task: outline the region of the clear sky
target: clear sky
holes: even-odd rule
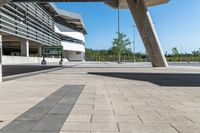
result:
[[[179,51],[186,52],[190,52],[199,48],[200,48],[200,0],[171,0],[169,3],[162,5],[149,8],[152,18],[155,24],[156,29],[161,42],[162,47],[164,51],[168,51],[170,54],[172,47],[178,47]],[[78,13],[82,15],[88,33],[86,36],[86,47],[96,49],[108,49],[111,47],[113,38],[116,36],[117,28],[117,11],[106,5],[102,3],[56,3],[57,7],[66,10]],[[120,20],[121,32],[125,33],[133,42],[133,28],[134,22],[129,10],[120,10]],[[136,52],[145,52],[144,47],[140,37],[138,31],[136,31]]]

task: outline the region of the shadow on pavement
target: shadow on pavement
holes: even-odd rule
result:
[[[43,66],[37,65],[39,66],[35,65],[6,65],[5,67],[5,65],[2,67],[3,71],[3,82],[4,82],[17,79],[26,77],[33,76],[38,74],[51,72],[54,71],[63,69],[63,67],[61,66]]]
[[[2,67],[3,77],[10,76],[14,75],[27,73],[32,72],[40,71],[42,70],[46,70],[54,68],[57,68],[61,66],[50,66],[34,65],[3,65]]]
[[[200,74],[193,74],[173,73],[126,73],[108,72],[109,73],[101,72],[89,72],[88,74],[103,76],[107,76],[111,77],[127,79],[132,80],[146,81],[149,82],[162,86],[168,86],[185,87],[200,87]]]

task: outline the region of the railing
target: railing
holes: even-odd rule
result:
[[[24,38],[40,43],[46,45],[59,45],[61,44],[61,40],[60,36],[55,33],[54,30],[54,20],[52,16],[39,4],[35,3],[9,3],[11,4],[7,4],[0,8],[0,32],[2,32],[10,34]]]

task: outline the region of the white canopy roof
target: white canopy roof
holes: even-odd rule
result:
[[[146,5],[149,6],[153,6],[163,4],[168,2],[170,0],[145,0]],[[107,1],[104,2],[114,8],[118,8],[118,1],[116,0],[110,0],[112,1],[107,0]],[[124,9],[128,8],[128,6],[126,0],[119,0],[119,8]]]
[[[10,1],[17,2],[104,2],[114,8],[117,8],[118,7],[118,0],[12,0]],[[170,0],[144,0],[147,6],[153,6],[165,3],[169,1]],[[128,8],[126,0],[119,0],[120,2],[120,6],[119,6],[121,9],[125,9]]]

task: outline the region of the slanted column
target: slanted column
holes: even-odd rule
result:
[[[2,35],[0,35],[0,84],[2,81]]]
[[[153,67],[167,67],[168,65],[164,55],[163,51],[161,47],[160,42],[158,37],[153,23],[149,12],[145,4],[144,0],[126,0],[130,10],[134,19],[140,34],[144,44]]]
[[[21,56],[24,56],[29,57],[29,40],[23,39],[21,41]]]

